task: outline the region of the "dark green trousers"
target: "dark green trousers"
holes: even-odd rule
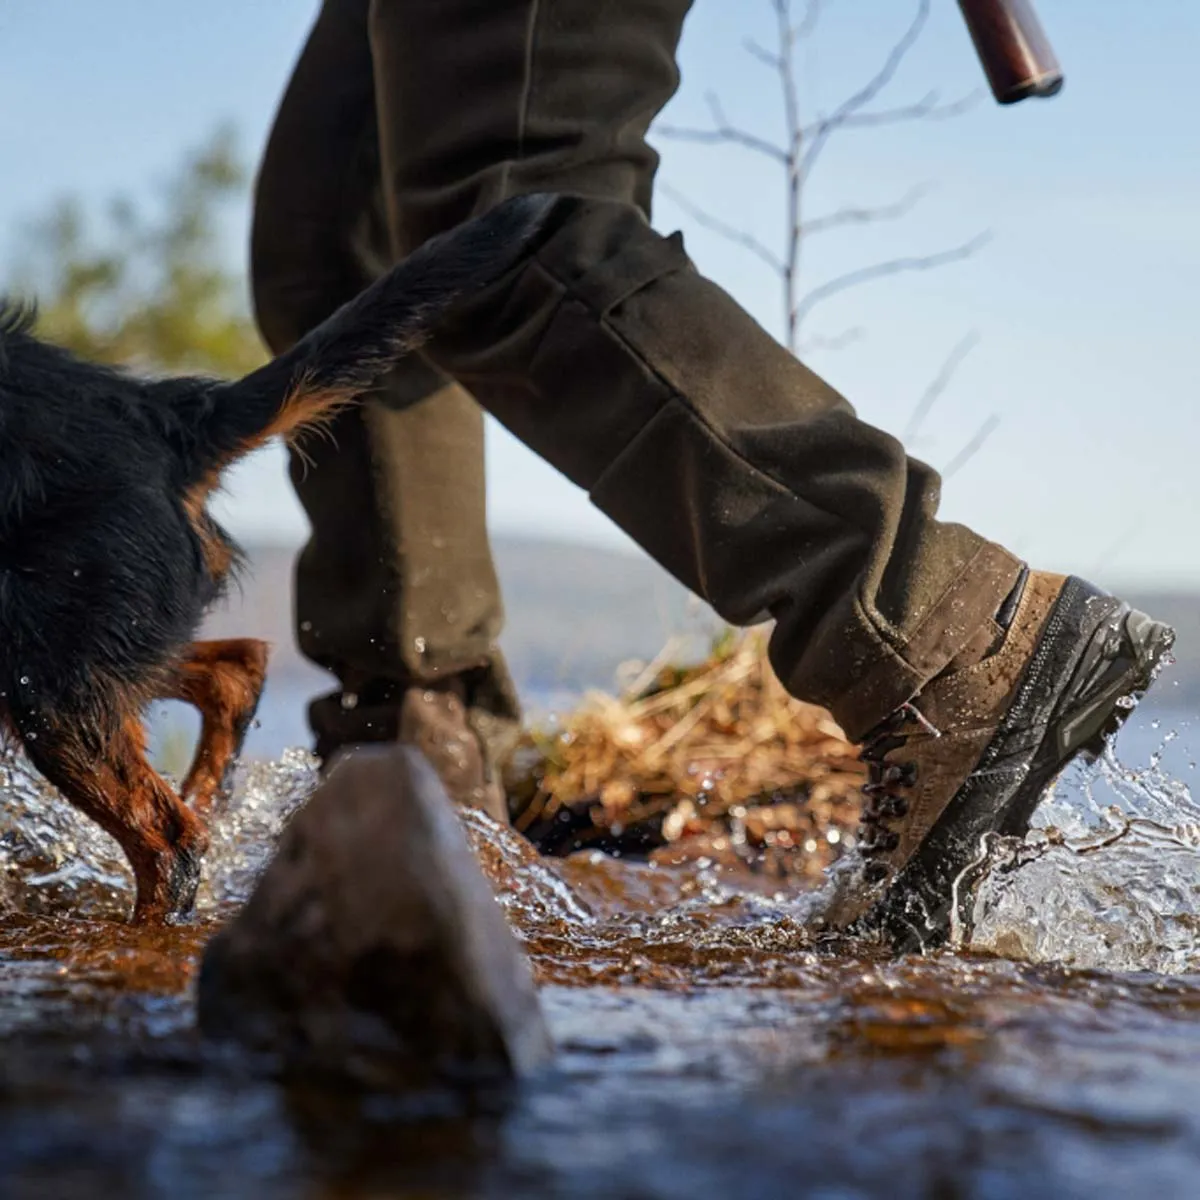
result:
[[[946,665],[991,618],[1018,576],[1017,559],[963,527],[937,521],[940,480],[889,436],[860,422],[847,402],[788,353],[689,261],[680,238],[658,236],[647,222],[657,158],[644,140],[647,127],[678,86],[675,52],[689,0],[327,0],[282,106],[260,176],[254,250],[255,293],[264,333],[278,350],[352,293],[392,257],[514,192],[562,192],[546,232],[528,261],[460,311],[423,360],[405,367],[377,402],[349,416],[298,487],[315,529],[298,574],[302,647],[348,680],[475,668],[485,676],[499,664],[492,646],[500,614],[484,533],[478,418],[467,394],[576,483],[671,573],[735,624],[773,617],[772,663],[791,692],[829,706],[851,735],[859,736]]]

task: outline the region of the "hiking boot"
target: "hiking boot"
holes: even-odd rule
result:
[[[348,751],[355,745],[390,742],[412,745],[424,754],[453,802],[479,808],[501,823],[509,824],[508,805],[486,731],[478,727],[486,722],[486,715],[468,707],[465,697],[466,689],[461,679],[453,678],[434,686],[400,685],[386,681],[365,687],[361,693],[338,692],[319,698],[310,705],[310,722],[318,734],[314,753],[321,759],[323,773],[338,751]]]
[[[971,889],[968,868],[983,863],[986,834],[1022,836],[1047,788],[1075,755],[1098,756],[1154,678],[1157,666],[1174,639],[1174,632],[1080,579],[1026,571],[990,628],[916,696],[868,734],[861,755],[869,768],[856,857],[835,883],[835,896],[823,919],[830,930],[857,937],[881,938],[901,952],[934,947],[947,939],[954,911],[964,913]]]

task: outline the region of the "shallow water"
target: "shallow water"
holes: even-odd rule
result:
[[[751,876],[654,868],[590,855],[539,863],[517,838],[474,816],[465,828],[535,968],[560,1057],[554,1071],[507,1097],[476,1096],[465,1109],[433,1096],[392,1103],[293,1090],[255,1077],[247,1061],[201,1047],[191,1028],[190,981],[206,936],[247,892],[285,821],[315,783],[310,760],[300,752],[243,772],[236,797],[218,820],[195,925],[136,931],[115,921],[129,905],[129,877],[113,845],[13,763],[0,769],[0,848],[7,913],[0,918],[0,1195],[7,1196],[836,1196],[1194,1196],[1200,1189],[1200,938],[1200,808],[1190,795],[1192,729],[1186,718],[1136,716],[1109,760],[1065,776],[1025,844],[996,846],[967,930],[955,951],[894,962],[816,952],[805,928],[819,898],[777,893]]]

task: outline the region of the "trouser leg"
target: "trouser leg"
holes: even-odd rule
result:
[[[907,457],[896,440],[858,420],[848,402],[772,340],[729,296],[694,270],[678,237],[660,238],[644,218],[657,159],[644,140],[646,127],[677,86],[674,55],[688,0],[507,0],[440,0],[436,3],[373,0],[370,26],[385,189],[393,230],[412,244],[514,193],[543,190],[565,193],[532,260],[467,305],[429,354],[514,433],[591,494],[592,500],[674,575],[733,623],[773,616],[772,659],[783,681],[796,695],[828,705],[853,737],[861,734],[945,666],[995,612],[1017,579],[1019,562],[968,529],[936,520],[940,483],[932,469]]]
[[[512,686],[496,644],[502,622],[501,600],[486,532],[483,413],[463,389],[422,360],[413,358],[399,367],[371,401],[340,416],[327,438],[310,438],[291,459],[291,476],[312,528],[296,570],[298,641],[306,656],[338,675],[340,691],[316,701],[310,713],[320,749],[347,742],[396,737],[400,694],[412,684],[453,687],[477,715],[497,749],[510,738],[519,714]],[[389,266],[396,255],[381,207],[366,0],[329,0],[318,18],[278,113],[258,178],[252,248],[254,295],[260,328],[274,353],[285,349]]]

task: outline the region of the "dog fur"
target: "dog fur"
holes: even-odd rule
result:
[[[295,437],[361,396],[400,358],[418,348],[454,301],[495,279],[516,262],[545,219],[551,198],[530,196],[505,201],[483,216],[427,244],[328,319],[285,354],[237,382],[192,378],[151,380],[85,362],[34,337],[32,312],[0,302],[0,723],[46,780],[115,838],[130,861],[138,885],[134,920],[154,921],[189,912],[196,893],[208,812],[226,784],[264,684],[268,649],[259,641],[193,642],[205,611],[221,593],[241,554],[205,507],[225,468],[274,436]],[[178,796],[148,763],[143,718],[146,705],[158,698],[180,699],[199,708],[203,724],[193,763]]]

